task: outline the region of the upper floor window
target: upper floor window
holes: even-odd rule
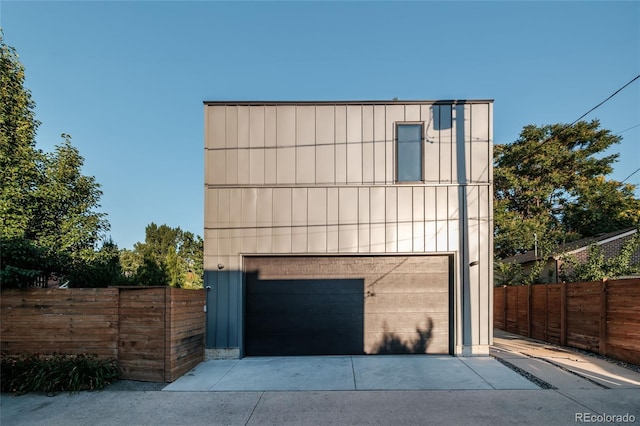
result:
[[[423,146],[422,142],[423,136],[423,125],[420,123],[399,123],[396,130],[397,140],[397,159],[396,170],[398,182],[419,182],[423,180]]]

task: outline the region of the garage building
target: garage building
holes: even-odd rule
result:
[[[205,285],[207,289],[207,356],[211,358],[233,358],[264,355],[436,354],[487,355],[492,336],[492,101],[488,100],[456,101],[244,102],[205,102]]]

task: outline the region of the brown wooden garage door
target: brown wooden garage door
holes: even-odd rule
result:
[[[329,256],[323,257],[283,256],[279,257],[245,257],[244,269],[246,274],[245,319],[245,354],[250,355],[382,354],[417,353],[442,354],[450,353],[449,339],[450,319],[450,261],[448,256]]]

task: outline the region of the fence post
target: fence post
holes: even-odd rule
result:
[[[506,331],[507,329],[507,287],[505,284],[503,287],[503,330]]]
[[[560,345],[566,346],[567,340],[567,283],[563,282],[561,285],[560,315]]]
[[[604,278],[601,284],[600,299],[600,309],[599,332],[599,355],[606,355],[607,343],[607,282]]]
[[[530,284],[526,287],[528,287],[527,296],[527,337],[531,338],[532,320],[532,314],[531,310],[532,306],[532,285]]]
[[[544,314],[544,339],[545,341],[549,341],[548,324],[548,314],[549,310],[548,301],[548,288],[549,288],[548,284],[545,284],[545,293]]]

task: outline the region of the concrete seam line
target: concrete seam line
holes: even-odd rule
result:
[[[493,386],[481,375],[472,367],[468,364],[462,359],[460,359],[460,363],[461,362],[468,368],[472,371],[483,381],[493,389],[495,390],[497,389]]]
[[[584,403],[576,399],[570,395],[561,391],[558,389],[554,389],[557,393],[574,402],[584,407],[592,412],[600,415],[604,414],[598,410],[594,409],[590,407]]]
[[[247,426],[251,419],[253,415],[263,396],[265,392],[261,392],[259,397],[244,425],[245,426]]]
[[[352,356],[350,357],[351,363],[352,371],[354,387],[354,390],[358,390],[355,371],[354,365],[353,358]]]

